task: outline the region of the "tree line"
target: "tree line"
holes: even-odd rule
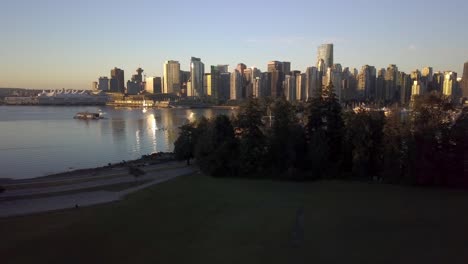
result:
[[[445,97],[435,92],[414,99],[412,109],[405,118],[399,111],[393,111],[386,116],[384,112],[361,108],[354,111],[344,111],[333,91],[333,84],[328,84],[321,92],[304,104],[292,104],[284,98],[270,99],[249,99],[235,116],[220,115],[210,120],[203,118],[182,126],[174,150],[177,158],[189,162],[193,157],[204,173],[217,177],[266,178],[285,180],[353,179],[370,180],[398,184],[437,186],[468,187],[468,176],[464,170],[468,147],[468,113],[466,108],[459,115]]]

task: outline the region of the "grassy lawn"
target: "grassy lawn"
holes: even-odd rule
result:
[[[132,195],[120,203],[21,217],[0,219],[0,262],[5,263],[355,263],[468,263],[468,193],[456,191],[422,189],[361,183],[333,182],[299,183],[230,179],[215,179],[200,175],[190,175],[152,187]],[[305,211],[303,240],[296,247],[292,241],[297,212],[300,207]]]

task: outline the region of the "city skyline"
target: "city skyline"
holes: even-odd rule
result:
[[[163,63],[169,60],[179,61],[183,71],[190,71],[190,57],[200,58],[208,69],[210,65],[229,64],[232,71],[238,63],[244,63],[249,67],[256,67],[264,73],[267,69],[267,63],[274,60],[291,62],[291,70],[306,71],[307,67],[316,66],[317,47],[324,43],[334,43],[334,63],[339,63],[344,67],[360,69],[365,64],[381,69],[393,64],[406,73],[429,66],[436,71],[453,71],[462,76],[463,65],[468,59],[468,36],[463,34],[463,10],[467,10],[468,2],[450,1],[441,6],[415,2],[394,1],[390,3],[376,3],[369,1],[350,3],[329,4],[322,1],[263,2],[249,3],[248,10],[241,0],[235,7],[226,2],[215,5],[213,1],[194,3],[187,1],[176,4],[143,1],[136,7],[124,1],[110,1],[69,3],[48,0],[43,2],[23,1],[8,2],[4,5],[5,15],[0,18],[0,28],[6,37],[0,48],[0,87],[48,89],[68,88],[73,89],[89,89],[91,82],[102,76],[109,76],[109,69],[117,67],[129,73],[140,67],[145,69],[146,76],[163,76]],[[283,23],[269,25],[266,19],[277,14],[285,14]],[[252,31],[239,30],[248,26],[254,26]],[[125,13],[137,13],[129,17]],[[123,14],[111,16],[112,12]]]

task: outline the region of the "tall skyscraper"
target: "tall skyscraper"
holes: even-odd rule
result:
[[[343,81],[342,82],[343,87],[342,92],[342,100],[345,101],[349,101],[354,100],[356,99],[357,85],[357,78],[356,78],[358,74],[355,74],[357,70],[355,69],[354,68],[351,72],[347,66],[343,71],[342,76]]]
[[[358,81],[357,92],[356,96],[358,100],[363,100],[367,99],[371,97],[371,93],[372,87],[371,88],[372,74],[372,70],[371,66],[367,65],[363,65],[365,66],[362,66],[361,70],[358,75]]]
[[[109,78],[107,77],[100,77],[98,80],[98,89],[102,91],[109,91],[110,87],[109,86]]]
[[[296,79],[295,75],[285,75],[284,85],[284,96],[285,96],[287,100],[291,102],[296,100]]]
[[[328,70],[326,69],[333,66],[334,62],[333,58],[334,54],[333,53],[333,44],[322,44],[322,45],[318,47],[317,58],[317,62],[319,62],[321,60],[325,61],[324,62],[324,71]]]
[[[467,61],[464,65],[464,69],[461,83],[460,86],[461,84],[462,95],[464,98],[468,98],[468,63]]]
[[[378,71],[376,83],[376,95],[375,100],[378,102],[383,103],[385,100],[385,82],[386,70],[387,69],[383,68]]]
[[[282,67],[281,71],[285,74],[290,74],[291,72],[291,63],[289,62],[282,62]]]
[[[170,60],[171,61],[166,61],[164,65],[163,66],[164,70],[164,74],[163,81],[164,82],[163,89],[163,93],[179,93],[181,89],[181,83],[180,79],[181,75],[180,68],[180,64],[178,61],[174,61]]]
[[[198,96],[200,97],[205,95],[206,93],[204,90],[204,85],[203,83],[205,70],[204,72],[204,64],[202,63],[200,58],[191,57],[191,80],[193,94],[194,96]]]
[[[131,81],[139,83],[143,82],[143,77],[142,73],[145,71],[141,68],[139,68],[136,70],[137,74],[132,75]]]
[[[254,91],[253,85],[254,81],[256,78],[261,76],[261,71],[255,67],[251,67],[253,68],[246,68],[243,73],[244,81],[242,96],[246,98],[250,97],[254,95]]]
[[[115,87],[115,83],[110,87],[112,92],[116,92],[125,93],[125,84],[124,71],[116,67],[115,68],[111,70],[111,79],[115,79],[117,84]]]
[[[445,72],[445,77],[443,87],[443,94],[446,96],[450,97],[450,98],[452,101],[457,99],[457,73],[449,71]]]
[[[302,73],[298,71],[299,72],[295,72],[296,78],[296,99],[302,101],[306,101],[307,99],[307,91],[306,87],[307,81],[307,77],[306,73]]]
[[[236,69],[232,72],[230,80],[230,99],[233,100],[238,100],[242,99],[243,78],[243,76],[241,72],[237,69]]]
[[[422,76],[424,79],[422,80],[426,81],[426,84],[428,84],[428,83],[433,81],[433,68],[431,67],[426,67],[424,68],[423,68],[422,72]]]
[[[315,96],[316,96],[320,95],[321,91],[321,81],[319,78],[319,73],[317,68],[315,67],[308,67],[305,74],[306,74],[306,94],[304,99],[306,100]]]
[[[271,74],[270,76],[271,86],[270,91],[270,95],[272,98],[276,98],[281,96],[284,94],[283,91],[283,84],[285,73],[284,75],[283,68],[283,63],[278,61],[272,61],[268,63],[268,72],[272,73]]]
[[[398,68],[395,64],[390,64],[387,68],[385,78],[385,100],[390,101],[396,100],[395,99],[397,91]]]
[[[412,90],[412,81],[410,75],[406,74],[403,72],[401,72],[400,75],[401,88],[400,89],[400,104],[404,106],[405,105],[406,105],[410,102],[411,98]]]

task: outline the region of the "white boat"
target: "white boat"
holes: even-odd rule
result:
[[[94,120],[103,119],[103,115],[102,117],[101,113],[82,112],[77,112],[79,113],[75,114],[74,119]]]

